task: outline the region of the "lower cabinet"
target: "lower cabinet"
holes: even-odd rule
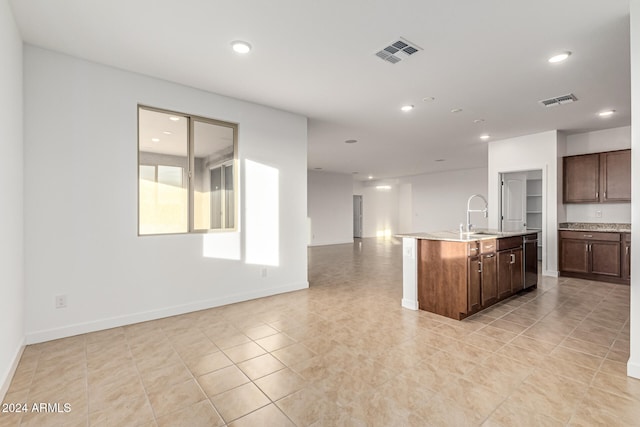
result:
[[[522,236],[516,236],[502,239],[485,239],[481,241],[462,242],[422,239],[418,239],[418,270],[417,280],[419,309],[460,320],[496,303],[500,298],[505,298],[523,289]],[[508,286],[509,292],[499,290],[499,249],[506,244],[503,240],[509,240],[509,248],[505,253],[507,262]]]
[[[594,232],[560,231],[559,236],[560,247],[559,254],[559,267],[561,275],[571,277],[577,277],[594,280],[599,280],[620,283],[628,283],[630,276],[630,238],[625,237],[630,233]]]
[[[523,259],[522,257],[523,253],[522,248],[518,248],[504,251],[497,252],[498,266],[497,273],[498,299],[503,299],[524,288],[523,273]]]
[[[469,312],[474,312],[479,310],[480,308],[489,306],[497,301],[496,261],[496,253],[491,253],[478,256],[469,257],[468,262],[468,270],[469,274],[468,283],[468,308]]]
[[[496,302],[498,298],[498,289],[496,273],[497,271],[496,253],[491,253],[481,255],[482,263],[482,275],[481,298],[481,303],[482,307],[486,307]]]
[[[630,282],[631,268],[631,237],[630,233],[624,233],[623,242],[623,251],[624,251],[622,255],[623,259],[622,268],[622,279]]]

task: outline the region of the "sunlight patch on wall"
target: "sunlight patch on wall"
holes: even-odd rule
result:
[[[250,160],[245,160],[245,177],[246,187],[245,194],[246,208],[245,212],[246,222],[246,263],[275,266],[279,266],[279,170]]]

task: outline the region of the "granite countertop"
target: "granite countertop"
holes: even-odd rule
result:
[[[460,233],[459,231],[445,231],[425,232],[401,234],[396,235],[396,237],[403,238],[413,238],[427,240],[436,240],[462,242],[467,242],[492,239],[504,237],[520,236],[528,234],[535,233],[534,231],[503,232],[489,229],[478,229],[471,232],[475,234]]]
[[[596,231],[607,232],[631,232],[631,224],[625,223],[560,223],[558,226],[558,230],[569,231],[591,231],[598,232]]]

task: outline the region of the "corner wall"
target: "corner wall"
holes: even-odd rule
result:
[[[542,232],[543,248],[543,275],[558,276],[558,244],[557,239],[558,217],[558,155],[559,147],[565,143],[563,137],[555,130],[536,134],[490,142],[488,149],[488,160],[489,228],[499,228],[500,196],[500,173],[542,169],[543,179],[543,228]]]
[[[307,204],[311,230],[310,246],[349,243],[353,243],[353,180],[352,175],[312,171],[308,171],[308,198]]]
[[[0,0],[0,56],[2,60],[0,71],[0,113],[2,120],[0,130],[0,296],[0,402],[4,398],[24,345],[24,287],[23,184],[24,163],[23,158],[23,45],[8,0]]]
[[[640,274],[636,274],[640,271],[640,185],[632,185],[632,203],[631,207],[632,221],[632,250],[631,269],[632,273],[631,282],[631,294],[630,301],[631,305],[630,316],[630,357],[627,367],[628,375],[640,379]],[[631,85],[631,108],[632,112],[631,133],[632,161],[632,183],[640,184],[640,0],[630,0],[630,18]]]
[[[25,46],[25,224],[27,307],[26,321],[27,341],[31,343],[187,312],[307,287],[307,150],[307,125],[305,117],[116,69],[31,46]],[[138,103],[238,123],[238,142],[240,178],[240,227],[236,233],[191,234],[137,237],[137,107]],[[276,194],[267,196],[258,189],[260,173],[269,176]],[[260,214],[265,210],[277,213],[272,224],[263,227]],[[68,295],[68,307],[54,309],[55,295]],[[256,261],[264,247],[271,247],[267,262]],[[248,198],[248,187],[256,197]]]

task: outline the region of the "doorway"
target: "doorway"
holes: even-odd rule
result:
[[[353,195],[353,238],[362,238],[362,230],[363,200],[362,195]]]
[[[521,231],[525,230],[537,233],[537,259],[542,261],[542,248],[543,238],[542,234],[544,210],[543,200],[544,194],[543,189],[542,170],[531,170],[519,172],[501,173],[501,193],[500,231]]]

